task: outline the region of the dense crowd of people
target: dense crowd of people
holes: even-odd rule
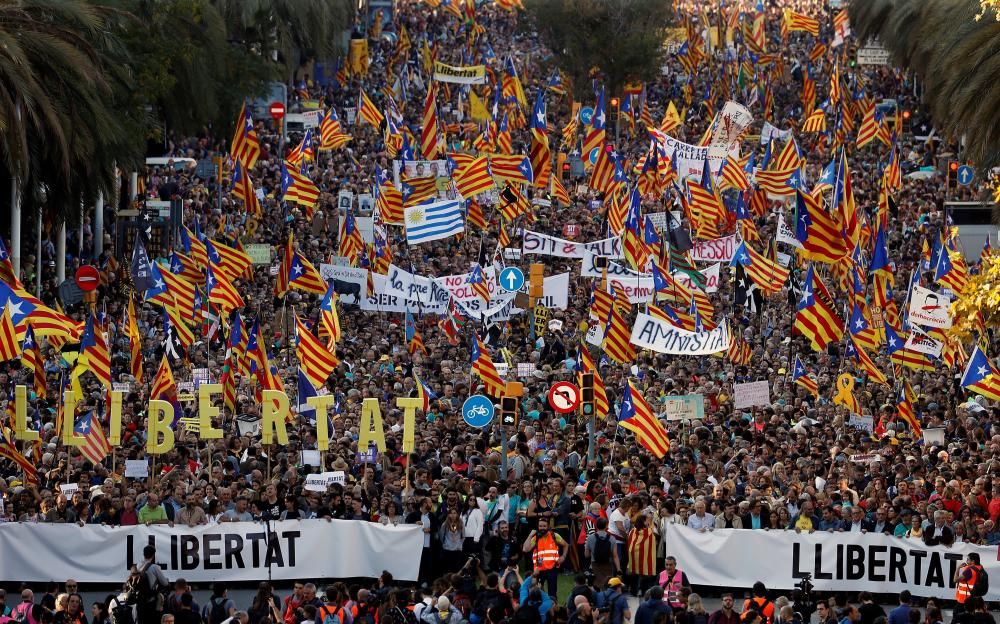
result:
[[[223,440],[205,440],[181,427],[175,450],[154,460],[151,479],[122,478],[124,461],[151,458],[146,454],[145,407],[163,348],[162,310],[152,305],[137,306],[145,376],[132,379],[125,319],[129,259],[114,247],[115,207],[108,206],[104,231],[94,232],[90,218],[68,236],[68,273],[93,254],[95,236],[106,243],[97,264],[107,271],[96,300],[109,335],[114,379],[132,384],[125,401],[122,445],[99,464],[60,444],[55,434],[60,384],[68,369],[61,351],[43,341],[48,398],[29,396],[29,415],[42,429],[42,444],[29,459],[38,467],[38,483],[28,483],[15,463],[0,458],[0,517],[9,522],[194,526],[230,522],[337,519],[424,527],[419,590],[403,588],[386,576],[375,587],[302,583],[282,600],[264,583],[251,605],[235,605],[218,584],[208,605],[196,605],[184,580],[164,577],[152,560],[133,570],[129,590],[142,597],[137,614],[142,624],[226,624],[479,623],[488,621],[717,624],[795,622],[814,612],[758,587],[742,609],[725,593],[720,611],[708,614],[671,551],[666,528],[876,532],[930,544],[1000,545],[1000,479],[995,480],[998,408],[966,392],[940,358],[932,371],[901,370],[917,395],[913,405],[922,426],[944,429],[945,442],[928,445],[895,415],[894,391],[872,381],[837,344],[818,353],[792,327],[803,266],[792,259],[790,281],[758,311],[736,305],[728,267],[710,297],[716,314],[753,350],[748,365],[723,357],[678,357],[641,350],[633,366],[598,360],[612,413],[597,421],[592,452],[584,419],[554,413],[545,397],[552,382],[575,381],[582,337],[577,328],[589,315],[593,279],[580,276],[575,259],[539,255],[547,276],[571,272],[567,309],[549,311],[563,326],[536,334],[524,314],[499,327],[465,326],[454,342],[430,315],[416,318],[427,352],[409,352],[402,315],[364,311],[342,302],[337,368],[325,385],[338,398],[331,442],[322,470],[342,470],[348,480],[323,492],[307,491],[300,451],[316,449],[315,425],[296,416],[287,446],[263,446],[258,436],[240,435],[236,417],[260,414],[253,380],[240,379],[235,410],[222,413]],[[282,299],[274,298],[275,267],[290,233],[313,265],[333,262],[341,229],[339,193],[370,194],[378,172],[394,170],[380,129],[346,120],[356,112],[360,80],[315,81],[305,68],[295,82],[290,110],[334,106],[352,139],[344,148],[318,152],[308,172],[322,192],[311,220],[300,206],[280,201],[282,155],[302,137],[293,133],[285,143],[271,121],[255,120],[263,154],[250,174],[261,193],[262,217],[253,217],[229,194],[229,183],[171,166],[152,168],[145,177],[144,198],[183,199],[185,225],[214,239],[271,245],[273,262],[236,281],[290,396],[296,395],[297,373],[291,312],[316,323],[321,297],[292,290]],[[422,41],[431,42],[440,61],[457,66],[481,58],[498,74],[509,55],[528,94],[544,89],[551,74],[544,45],[519,14],[488,4],[476,9],[476,29],[434,3],[398,2],[392,17],[369,44],[370,62],[363,88],[380,107],[403,74],[410,84],[396,103],[407,124],[419,131],[428,76],[420,76]],[[842,47],[829,47],[809,61],[817,43],[831,44],[833,8],[802,0],[787,5],[820,20],[821,36],[780,33],[783,5],[766,8],[767,45],[784,71],[769,70],[767,122],[781,129],[802,125],[802,76],[810,73],[823,102],[836,66],[856,93],[893,101],[919,118],[918,90],[907,73],[885,66],[845,66]],[[901,306],[910,274],[922,274],[923,251],[948,224],[944,201],[959,193],[979,197],[983,186],[951,191],[942,175],[903,177],[886,231]],[[672,134],[696,144],[725,100],[742,101],[758,88],[723,90],[715,69],[734,62],[733,52],[716,48],[692,74],[670,55],[659,79],[645,84],[645,99],[655,120],[674,102],[685,120]],[[485,336],[497,362],[501,347],[532,367],[507,449],[500,447],[499,427],[476,430],[464,424],[459,407],[481,384],[469,371],[471,329]],[[488,229],[409,247],[401,227],[388,227],[393,262],[419,276],[465,275],[473,263],[492,266],[501,238],[501,216],[487,204]],[[663,422],[671,442],[669,453],[655,458],[615,418],[629,377],[655,409],[670,395],[704,395],[704,420]],[[38,596],[25,586],[19,599],[0,602],[0,615],[32,623],[108,623],[119,598],[87,607],[69,581]],[[561,238],[566,224],[578,225],[577,241],[606,238],[606,209],[584,179],[556,170],[570,193],[571,206],[536,206],[533,222],[517,225]],[[906,624],[941,621],[942,595],[920,612],[904,592],[899,608],[886,615],[864,595],[854,607],[842,596],[814,605],[820,623]],[[223,374],[226,329],[200,338],[171,364],[180,383],[202,368],[215,380]],[[889,154],[878,146],[850,152],[858,210],[872,215],[880,199],[878,170]],[[373,464],[356,461],[361,400],[370,396],[383,402],[388,448]],[[897,129],[903,172],[944,163],[958,148],[944,140],[917,140],[915,127]],[[844,371],[855,374],[861,408],[889,431],[882,439],[847,426],[847,412],[832,402],[835,378]],[[418,394],[414,374],[435,393],[429,409],[419,416],[412,454],[402,453],[402,417],[394,398]],[[229,151],[228,138],[208,131],[197,137],[170,136],[167,157],[204,160]],[[480,128],[468,128],[454,88],[451,101],[439,103],[451,150],[471,152]],[[43,300],[56,305],[55,244],[45,237],[41,277],[34,274],[34,257],[25,256],[20,277],[29,289],[41,278]],[[801,132],[795,135],[806,163],[805,180],[817,181],[831,158],[829,145]],[[634,165],[650,147],[647,132],[619,120],[617,149]],[[750,409],[733,408],[734,383],[767,380],[772,404]],[[547,121],[554,147],[571,114],[570,96],[548,93]],[[776,238],[779,218],[793,223],[792,205],[776,202],[754,222],[763,242]],[[679,23],[719,24],[717,8],[676,1]],[[12,400],[14,383],[31,384],[31,374],[14,361],[0,365],[0,387]],[[792,382],[792,364],[798,357],[817,376],[818,398]],[[748,105],[756,118],[741,146],[761,156],[762,100]],[[678,202],[676,189],[644,200],[642,209],[659,213]],[[968,596],[965,622],[991,622],[980,596]],[[103,395],[87,376],[81,413],[102,407]],[[527,127],[511,129],[514,153],[528,153]],[[150,591],[173,587],[162,606],[149,603]],[[886,352],[871,353],[880,370],[893,369]],[[577,575],[571,593],[559,589],[560,575]],[[520,247],[517,227],[508,227],[509,248]],[[880,460],[861,464],[850,458],[874,452]],[[403,29],[414,45],[399,52]],[[82,307],[67,306],[66,313],[82,320]],[[742,32],[737,32],[733,49],[745,51]],[[60,483],[80,484],[68,498]],[[626,595],[643,597],[633,613]]]

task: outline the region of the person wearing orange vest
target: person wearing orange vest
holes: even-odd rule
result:
[[[532,553],[533,570],[539,584],[547,582],[547,594],[557,601],[557,593],[558,571],[566,556],[567,550],[567,544],[563,538],[550,530],[548,518],[539,517],[537,531],[532,531],[524,542],[523,553]]]
[[[978,553],[973,552],[968,554],[966,563],[957,570],[955,575],[956,591],[956,600],[958,604],[956,611],[962,611],[967,600],[973,596],[973,590],[980,574],[983,569],[980,562],[980,558]]]
[[[752,591],[752,597],[746,600],[742,611],[746,612],[749,608],[760,614],[766,624],[770,624],[774,622],[774,612],[775,614],[774,604],[768,600],[766,587],[762,582],[758,581],[754,583]]]

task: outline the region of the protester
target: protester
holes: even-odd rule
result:
[[[219,523],[343,520],[422,528],[419,581],[430,586],[453,572],[472,579],[471,615],[458,610],[459,598],[433,591],[417,620],[493,620],[497,595],[531,586],[558,604],[560,574],[590,572],[612,602],[574,610],[577,620],[623,621],[622,591],[643,594],[662,559],[656,594],[686,622],[706,615],[691,603],[691,578],[677,566],[676,532],[692,529],[712,538],[731,530],[775,532],[887,534],[933,548],[997,544],[1000,503],[994,456],[1000,450],[995,403],[956,384],[975,345],[997,353],[989,330],[958,343],[929,327],[944,351],[918,367],[889,354],[886,330],[916,326],[907,309],[912,284],[941,291],[941,248],[959,250],[947,201],[990,199],[986,179],[960,188],[940,173],[957,160],[959,143],[938,136],[914,95],[922,88],[908,75],[881,65],[848,67],[834,41],[834,10],[814,0],[794,2],[794,10],[820,22],[819,35],[783,28],[785,6],[763,6],[765,51],[750,51],[745,27],[731,28],[733,53],[694,24],[753,23],[755,7],[723,8],[679,1],[677,26],[705,56],[687,70],[691,52],[667,56],[662,74],[628,97],[606,93],[606,144],[618,155],[627,184],[615,192],[600,192],[580,151],[589,131],[574,113],[573,100],[595,112],[591,85],[550,85],[550,52],[521,14],[484,2],[461,21],[448,9],[402,0],[370,38],[367,77],[302,68],[288,90],[289,113],[335,110],[350,141],[345,147],[315,150],[297,165],[318,187],[314,206],[283,199],[284,163],[304,137],[257,115],[251,123],[262,150],[256,164],[242,169],[254,183],[259,212],[234,196],[237,160],[228,127],[186,137],[166,129],[163,157],[200,163],[196,171],[160,165],[141,172],[137,203],[107,201],[98,232],[90,211],[60,251],[55,228],[43,227],[39,299],[86,326],[86,307],[60,299],[57,259],[71,272],[91,258],[101,270],[95,319],[108,344],[113,382],[126,388],[120,444],[97,457],[60,443],[63,381],[69,388],[77,346],[39,333],[43,387],[21,360],[3,362],[3,399],[14,399],[14,384],[29,385],[28,418],[41,440],[18,442],[37,475],[0,453],[3,521],[61,524],[66,532],[95,530],[78,522],[183,530]],[[463,234],[409,246],[401,221],[373,223],[371,205],[391,194],[455,197],[457,170],[479,152],[531,153],[530,103],[538,92],[556,164],[547,186],[523,185],[527,209],[509,219],[500,205],[504,179],[463,209]],[[161,199],[179,201],[182,229],[157,226],[139,237],[163,270],[189,275],[210,303],[198,242],[211,241],[267,258],[223,279],[240,294],[241,335],[257,327],[258,353],[239,340],[233,315],[214,302],[187,316],[195,339],[181,346],[155,294],[136,291],[130,263],[136,225],[123,215]],[[715,177],[724,218],[702,224],[698,173],[685,172],[682,153],[648,151],[661,134],[691,146],[713,137],[713,117],[730,100],[745,105],[754,117],[731,157],[758,188],[768,167],[791,158],[803,194],[740,193]],[[208,605],[189,605],[182,586],[160,607],[158,593],[169,581],[151,553],[137,568],[138,620],[144,624],[170,612],[177,623],[276,620],[325,622],[324,609],[343,610],[350,593],[321,602],[307,578],[288,596],[235,605],[222,589]],[[338,359],[314,390],[334,397],[331,443],[312,466],[303,457],[319,450],[315,413],[292,409],[288,445],[267,445],[251,431],[262,415],[264,382],[287,391],[292,407],[300,403],[296,318]],[[734,347],[714,357],[641,351],[624,366],[595,334],[606,332],[613,309],[630,325],[640,312],[672,319],[689,330],[726,323]],[[529,232],[576,242],[601,241],[626,221],[633,186],[652,262],[628,268],[633,251],[615,252],[608,270],[581,274],[582,253],[523,254]],[[566,274],[565,302],[493,322],[477,313],[502,301],[499,268],[538,261],[549,280]],[[463,422],[462,403],[489,390],[470,362],[477,337],[505,380],[523,382],[515,426],[474,429]],[[797,323],[811,260],[837,314],[857,314],[875,329],[816,348]],[[457,276],[444,307],[389,294],[410,311],[381,311],[367,299],[368,277],[340,279],[367,267],[384,292],[390,265],[423,279]],[[162,455],[146,454],[149,403],[162,361],[183,390],[174,427],[178,443]],[[584,371],[599,372],[608,408],[592,423],[553,410],[546,395],[555,381],[579,382]],[[789,241],[814,194],[821,213],[853,247],[831,263]],[[737,233],[759,257],[790,272],[768,295],[727,256],[703,261],[700,252]],[[188,390],[234,378],[233,397],[216,399],[221,440],[198,435],[198,407]],[[425,57],[452,65],[489,64],[489,90],[433,81]],[[384,452],[359,460],[362,406],[365,398],[379,399],[386,435]],[[80,378],[77,422],[88,413],[108,432],[103,383],[88,373]],[[624,421],[640,394],[670,444],[656,451]],[[320,289],[279,288],[287,251],[322,274]],[[435,83],[442,148],[421,158],[424,101]],[[775,620],[775,604],[755,587],[743,621]],[[475,119],[469,94],[487,98],[498,83],[497,119]],[[736,408],[743,382],[766,381],[768,395],[757,405]],[[701,416],[674,420],[665,414],[681,397],[701,396]],[[839,375],[849,373],[860,413],[852,416],[836,396]],[[410,442],[397,398],[423,398]],[[856,132],[869,111],[878,111],[877,139],[859,148]],[[393,124],[360,122],[360,89]],[[306,475],[335,471],[344,477],[321,492],[305,487]],[[940,599],[972,598],[973,569],[963,565],[957,595],[942,591]],[[486,273],[487,298],[464,295],[475,267]],[[324,326],[324,289],[330,289],[339,337]],[[58,620],[84,618],[68,587]],[[824,105],[825,132],[806,132],[802,121]],[[888,624],[904,624],[912,611],[903,591]],[[528,100],[521,104],[504,66],[509,57]],[[19,279],[34,293],[34,265],[23,258]],[[860,343],[886,382],[850,354]],[[28,590],[13,611],[30,619],[35,596]],[[640,161],[669,165],[648,185]],[[362,244],[353,249],[345,224],[363,222]],[[915,425],[944,431],[945,442],[926,442]],[[151,477],[131,478],[124,461],[145,463]],[[829,165],[841,156],[831,145],[848,146],[844,176]],[[711,618],[726,624],[741,615],[724,604]],[[864,624],[880,617],[864,598],[857,610]],[[653,284],[640,294],[616,270]],[[419,190],[419,172],[436,171],[432,185]],[[884,268],[875,263],[877,243],[891,256]],[[819,618],[826,624],[838,617],[820,601]],[[849,170],[853,198],[840,197]],[[671,106],[679,110],[677,123],[662,121]],[[221,180],[207,163],[223,158]],[[807,80],[818,94],[804,103]],[[702,244],[694,255],[681,238]],[[407,148],[395,148],[392,125]],[[79,486],[67,499],[58,486]],[[478,207],[487,228],[472,223]],[[898,183],[883,174],[898,166]],[[693,576],[697,561],[680,561]]]

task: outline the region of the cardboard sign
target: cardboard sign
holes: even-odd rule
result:
[[[149,477],[149,466],[147,460],[126,460],[125,472],[124,475],[127,478],[144,479]]]
[[[248,244],[245,248],[247,254],[254,265],[266,265],[271,263],[271,249],[270,245],[264,244]]]
[[[325,492],[328,486],[327,479],[323,474],[306,474],[305,488],[307,491],[320,492]]]
[[[925,326],[946,329],[951,327],[952,323],[950,312],[951,298],[947,296],[919,286],[913,286],[909,308],[910,322]]]
[[[847,426],[870,433],[874,431],[874,418],[869,415],[859,415],[851,413],[848,421]]]
[[[73,494],[79,490],[79,483],[64,483],[59,486],[62,494],[68,498],[71,498]]]
[[[770,405],[770,387],[768,381],[757,381],[755,382],[740,383],[734,385],[734,407],[738,409],[750,407]]]
[[[304,450],[300,452],[300,464],[304,466],[322,466],[320,451],[318,450]]]
[[[671,421],[684,420],[700,420],[704,419],[704,396],[699,394],[697,395],[691,395],[669,396],[664,399],[664,410],[662,414],[666,419]]]

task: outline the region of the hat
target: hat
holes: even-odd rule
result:
[[[608,587],[617,587],[623,585],[623,581],[618,577],[611,577],[607,583]]]
[[[450,610],[451,604],[449,599],[445,596],[439,596],[437,603],[437,609],[440,611],[446,611]]]
[[[917,458],[912,455],[908,455],[905,459],[905,461],[909,462],[910,461],[914,461],[914,462],[918,461]]]
[[[384,354],[380,357],[379,361],[387,361],[390,359],[388,355]]]

